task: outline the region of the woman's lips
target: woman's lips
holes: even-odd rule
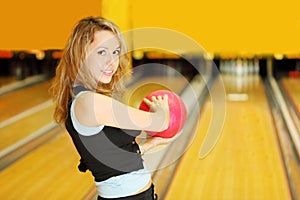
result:
[[[102,70],[102,73],[106,76],[112,76],[114,72],[113,70]]]

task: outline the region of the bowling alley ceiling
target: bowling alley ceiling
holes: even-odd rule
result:
[[[229,0],[214,0],[210,1],[198,0],[177,1],[169,0],[162,1],[158,0],[147,1],[133,0],[89,0],[85,1],[77,0],[68,0],[64,1],[56,0],[44,2],[36,0],[30,0],[24,1],[19,0],[15,1],[7,1],[0,7],[1,25],[0,50],[57,49],[62,49],[73,26],[81,17],[92,15],[100,15],[110,19],[117,23],[124,32],[133,28],[154,27],[165,28],[179,32],[193,39],[207,51],[213,53],[268,54],[300,54],[300,17],[299,12],[300,0],[253,0],[249,1]],[[152,38],[144,38],[150,40]]]

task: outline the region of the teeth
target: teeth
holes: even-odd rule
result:
[[[111,73],[109,72],[113,72],[113,70],[104,70],[104,72]]]
[[[113,70],[102,70],[102,74],[103,73],[108,76],[111,76],[113,74]]]

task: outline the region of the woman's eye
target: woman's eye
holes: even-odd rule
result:
[[[99,49],[98,54],[103,56],[106,55],[106,51],[104,50],[100,50]]]
[[[120,54],[120,50],[118,49],[116,50],[114,50],[113,53],[115,55],[119,55]]]

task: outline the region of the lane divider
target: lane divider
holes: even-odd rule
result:
[[[1,87],[0,90],[0,96],[16,90],[21,89],[28,86],[33,85],[33,84],[41,82],[47,79],[48,79],[48,75],[44,74],[40,74],[42,75],[37,75],[29,77],[23,80],[20,80],[15,82]]]
[[[289,115],[289,110],[287,105],[277,84],[277,83],[273,77],[269,77],[269,80],[272,88],[279,103],[280,108],[285,121],[287,127],[289,131],[298,155],[299,158],[300,156],[300,136],[294,123],[293,122],[293,118],[292,120],[290,113]]]
[[[299,184],[294,180],[299,180],[300,171],[298,166],[299,160],[298,156],[295,149],[295,145],[294,145],[290,135],[289,130],[285,121],[286,120],[281,109],[280,103],[276,97],[275,90],[272,88],[270,76],[269,78],[265,80],[265,84],[266,93],[270,106],[270,110],[272,114],[273,122],[277,133],[278,139],[278,144],[280,149],[282,160],[285,170],[286,176],[288,180],[288,185],[290,193],[292,199],[299,199]]]

